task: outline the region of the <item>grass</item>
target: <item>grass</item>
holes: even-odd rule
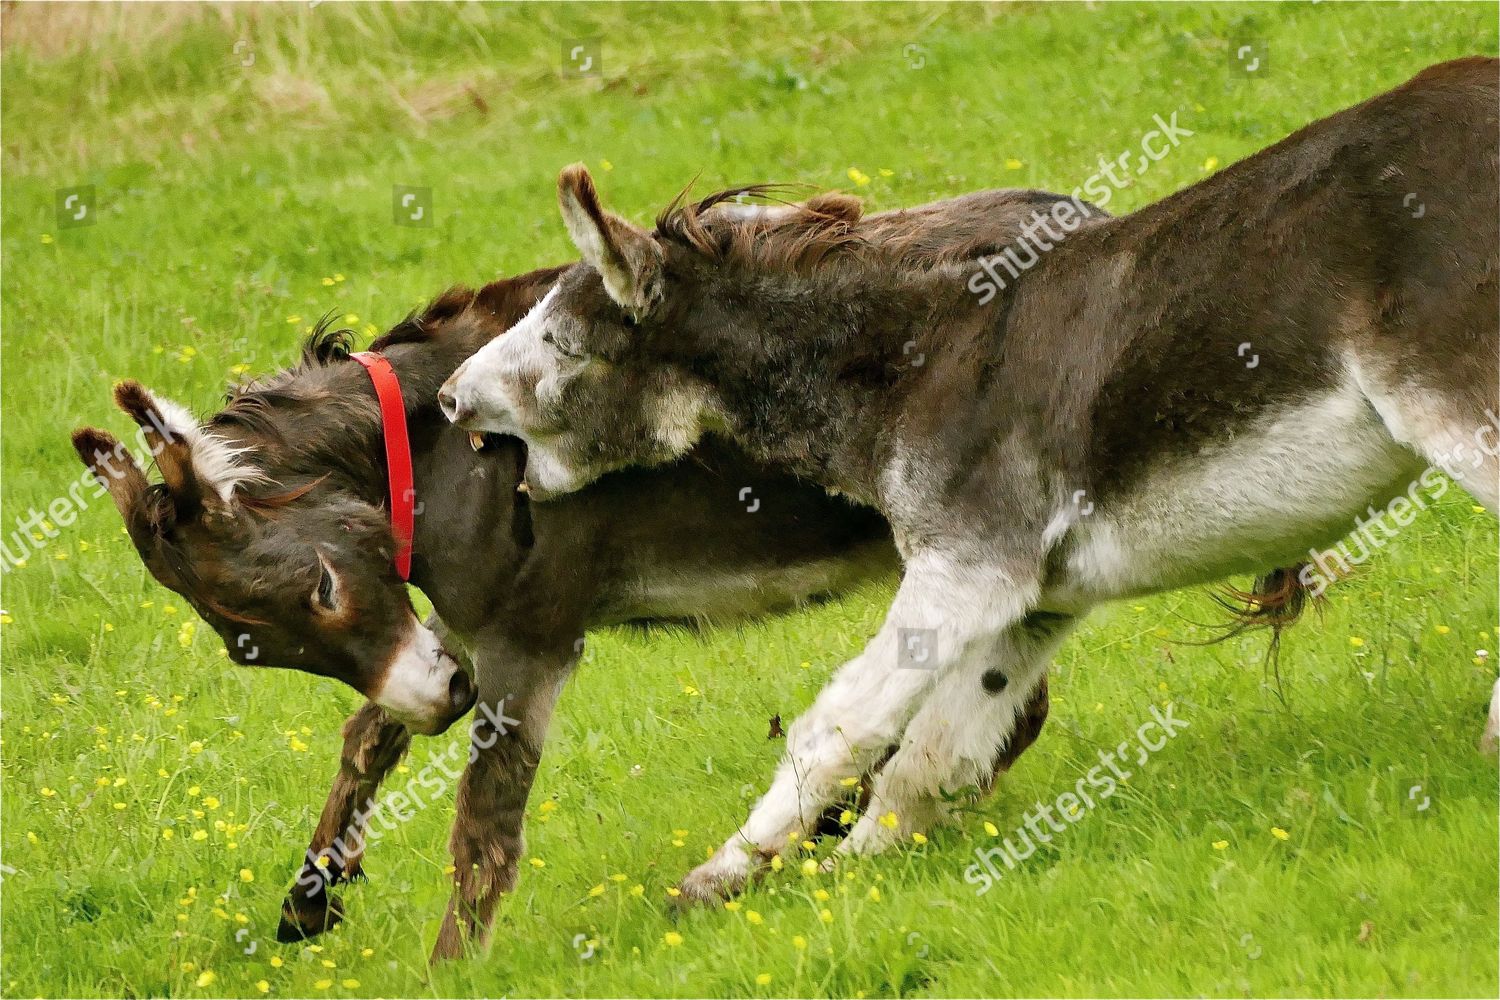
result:
[[[96,503],[4,579],[0,976],[4,996],[993,995],[1496,995],[1498,978],[1496,765],[1475,752],[1496,646],[1496,520],[1453,489],[1286,640],[1279,681],[1265,668],[1263,639],[1193,647],[1215,610],[1202,594],[1177,594],[1104,609],[1059,654],[1049,727],[994,797],[925,845],[814,879],[791,866],[730,909],[672,917],[664,890],[732,828],[779,755],[765,720],[793,717],[878,622],[888,587],[770,621],[703,633],[603,633],[561,707],[530,811],[530,857],[483,961],[425,970],[446,893],[448,805],[425,808],[370,851],[371,882],[344,893],[351,920],[314,949],[273,943],[277,907],[314,823],[355,693],[303,675],[233,668],[183,603],[148,578],[107,503]],[[642,221],[695,175],[702,189],[764,179],[853,188],[881,209],[991,185],[1071,189],[1172,110],[1196,134],[1117,195],[1114,211],[1146,204],[1441,59],[1498,49],[1491,5],[787,5],[767,6],[308,6],[103,10],[8,7],[3,68],[3,475],[6,524],[62,495],[80,472],[65,433],[86,422],[126,429],[107,399],[110,382],[128,375],[207,412],[232,371],[272,369],[291,360],[301,329],[330,308],[382,328],[450,282],[472,282],[569,257],[551,193],[560,166],[586,160],[611,203]],[[1095,810],[981,897],[963,872],[1037,801],[1051,801],[1166,702],[1191,725]],[[432,188],[433,228],[392,225],[392,184]],[[94,225],[59,229],[56,190],[95,185]],[[565,48],[602,38],[602,76],[565,73]],[[1231,53],[1248,39],[1269,55],[1261,75],[1240,73]],[[417,741],[411,771],[462,736]]]

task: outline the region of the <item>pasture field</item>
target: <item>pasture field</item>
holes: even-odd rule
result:
[[[44,539],[2,579],[0,991],[5,996],[616,996],[1315,995],[1497,995],[1497,764],[1474,749],[1496,668],[1496,518],[1453,487],[1285,637],[1278,671],[1267,666],[1265,635],[1200,646],[1222,613],[1202,591],[1122,604],[1095,615],[1056,659],[1050,723],[995,795],[923,845],[810,877],[794,861],[731,908],[674,915],[666,890],[734,827],[780,755],[766,720],[793,717],[880,621],[888,585],[770,621],[689,631],[601,632],[562,702],[528,817],[529,857],[483,961],[425,966],[447,895],[449,803],[429,805],[369,849],[369,883],[340,889],[350,920],[311,947],[275,943],[277,913],[336,767],[340,722],[361,700],[328,680],[230,666],[216,636],[145,572],[107,500],[20,533]],[[3,520],[9,565],[17,520],[65,495],[81,472],[66,434],[83,423],[134,431],[108,399],[112,381],[130,376],[207,414],[230,379],[289,364],[305,327],[331,309],[366,339],[442,289],[570,258],[553,193],[559,167],[585,160],[610,204],[642,222],[696,175],[699,190],[768,179],[856,191],[878,210],[996,185],[1071,190],[1172,112],[1192,135],[1114,194],[1113,212],[1145,205],[1440,60],[1498,49],[1493,4],[379,6],[300,4],[153,9],[6,6],[3,63]],[[980,896],[964,873],[1034,807],[1072,788],[1105,749],[1131,740],[1156,706],[1189,723],[1120,788]],[[395,225],[393,184],[429,190],[424,227]],[[464,733],[416,740],[401,783]]]

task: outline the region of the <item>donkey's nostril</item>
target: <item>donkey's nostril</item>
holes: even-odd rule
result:
[[[438,401],[441,409],[451,422],[457,422],[469,414],[459,407],[454,393],[449,384],[445,384],[438,393]]]
[[[475,689],[467,674],[461,669],[456,671],[450,681],[449,688],[450,705],[455,713],[467,711],[475,699]]]

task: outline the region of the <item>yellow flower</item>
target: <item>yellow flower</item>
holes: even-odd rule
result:
[[[723,908],[731,912],[738,911],[743,906],[738,900],[728,900],[723,903]]]
[[[1212,171],[1218,166],[1219,162],[1218,158],[1210,155],[1204,162],[1201,169],[1204,172]]]
[[[825,924],[833,922],[833,916],[830,910],[826,908],[822,908],[819,913],[819,920]]]
[[[870,183],[871,178],[856,167],[850,167],[847,172],[847,176],[858,186],[865,186]]]
[[[335,968],[336,964],[333,960],[323,959],[319,961],[321,965],[326,968]]]
[[[629,891],[630,895],[634,897],[639,897],[643,896],[645,889],[644,884],[634,884]]]
[[[528,860],[533,867],[540,869],[546,866],[546,862],[542,859],[538,857],[534,857]]]
[[[894,175],[894,171],[888,168],[879,168],[878,171],[879,175],[883,177],[890,177]]]
[[[778,872],[782,870],[784,866],[781,856],[779,855],[773,855],[770,864],[770,866],[773,872]]]
[[[542,802],[538,808],[540,813],[545,814],[550,813],[557,809],[558,806],[556,801],[550,800]]]
[[[351,326],[359,322],[359,318],[356,314],[350,313],[343,316],[343,323],[346,325]]]
[[[360,954],[362,958],[371,958],[374,954],[374,949],[368,947],[361,949]]]
[[[1363,638],[1356,636],[1351,636],[1348,640],[1350,646],[1356,648],[1362,647],[1365,643]]]
[[[53,797],[57,794],[55,790],[45,786],[40,789],[40,794],[44,797]]]
[[[270,989],[270,985],[267,980],[263,979],[257,981],[255,985],[258,991],[262,993],[267,993]]]
[[[43,233],[40,238],[43,244],[51,244],[55,241],[52,235]]]
[[[999,836],[999,829],[991,822],[985,821],[983,825],[985,832],[991,837]]]
[[[1007,170],[1019,170],[1024,166],[1023,161],[1015,158],[1007,158],[1004,165]]]
[[[1279,840],[1285,841],[1289,839],[1290,835],[1286,830],[1278,827],[1271,827],[1271,834]]]
[[[353,978],[346,978],[341,981],[341,986],[348,989],[352,989],[356,988],[360,985],[358,980]]]
[[[829,900],[830,896],[827,890],[819,888],[813,894],[815,899],[820,902],[825,902]]]
[[[208,796],[203,799],[203,803],[206,808],[210,810],[215,810],[221,805],[220,801],[214,796]]]
[[[755,978],[756,984],[760,986],[768,986],[772,980],[771,974],[763,972],[758,974]]]
[[[669,931],[664,934],[663,939],[664,943],[669,947],[678,947],[683,943],[684,939],[680,933],[673,931]]]
[[[1451,632],[1451,628],[1446,625],[1437,625],[1436,628],[1437,633],[1441,635],[1446,635]]]
[[[805,937],[801,935],[795,935],[792,939],[793,946],[798,950],[805,950],[807,946],[807,941]]]
[[[29,843],[36,846],[39,842],[38,836],[32,831],[27,831],[26,838]]]
[[[302,322],[302,316],[294,314],[286,317],[286,322],[289,324],[297,324]]]
[[[841,779],[840,784],[844,787],[853,787],[858,784],[858,777],[848,777]]]
[[[325,990],[329,988],[334,984],[332,979],[318,979],[314,984],[315,988],[322,990]],[[329,279],[325,279],[326,282]]]
[[[202,841],[208,838],[208,833],[204,830],[200,829],[193,832],[191,839],[195,841]]]
[[[680,889],[673,887],[668,887],[665,892],[671,897],[679,897],[681,893]]]
[[[1225,850],[1228,846],[1228,840],[1217,840],[1212,843],[1212,847],[1216,850]]]
[[[750,924],[758,926],[764,924],[764,917],[757,911],[750,910],[746,912],[746,919]]]
[[[205,970],[198,975],[195,981],[197,987],[202,988],[206,987],[214,983],[217,977],[213,971],[209,970]]]
[[[809,858],[804,860],[801,864],[800,868],[802,873],[807,876],[812,876],[818,874],[819,870],[819,863],[814,859]]]
[[[928,842],[928,838],[920,832],[913,832],[912,837],[915,844],[919,845],[924,845]]]
[[[896,829],[899,824],[899,820],[896,813],[892,812],[888,812],[879,818],[879,824],[889,829]]]
[[[873,902],[879,902],[881,899],[881,894],[878,887],[872,886],[867,893],[869,899]]]
[[[588,895],[591,897],[597,897],[601,895],[605,892],[606,888],[603,883],[597,884],[588,891]]]
[[[840,812],[838,820],[840,824],[846,826],[850,825],[854,822],[855,814],[850,810],[846,809]]]
[[[283,966],[283,959],[278,956],[272,956],[270,959],[270,965],[274,968],[279,968]]]
[[[252,870],[247,868],[242,868],[239,872],[239,877],[242,882],[248,883],[254,881],[254,874]]]

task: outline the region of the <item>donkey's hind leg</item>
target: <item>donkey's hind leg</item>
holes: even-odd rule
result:
[[[1019,758],[1038,738],[1049,714],[1050,705],[1047,679],[1044,675],[1018,717],[1015,730],[1010,739],[997,753],[987,780],[982,781],[978,789],[981,794],[988,794],[998,782],[1001,776],[1010,770]],[[845,821],[847,801],[828,806],[820,817],[814,832],[814,838],[829,837],[845,838],[852,829],[853,821]],[[893,745],[877,767],[862,778],[857,800],[852,803],[858,813],[863,814],[869,810],[875,780],[880,770],[898,749]]]
[[[870,806],[838,848],[841,853],[875,853],[947,818],[950,796],[967,789],[983,794],[992,783],[997,761],[1021,750],[1035,736],[1034,707],[1039,687],[1045,693],[1045,675],[1051,657],[1077,621],[1071,616],[1036,611],[1002,633],[992,656],[976,669],[965,669],[963,663],[943,676],[907,727],[901,747],[876,777]]]
[[[341,902],[327,890],[340,881],[347,881],[359,875],[363,851],[363,831],[354,815],[371,800],[384,777],[398,764],[411,739],[405,727],[389,718],[375,702],[368,702],[345,721],[339,774],[334,782],[298,877],[283,903],[277,939],[283,942],[296,942],[330,929],[344,918]]]
[[[1441,469],[1494,512],[1500,511],[1500,414],[1494,361],[1480,365],[1473,379],[1436,388],[1361,374],[1361,387],[1394,438],[1412,448],[1435,468]],[[1492,690],[1487,722],[1480,741],[1480,748],[1488,753],[1500,748],[1500,679]],[[1420,485],[1432,488],[1425,473]]]

